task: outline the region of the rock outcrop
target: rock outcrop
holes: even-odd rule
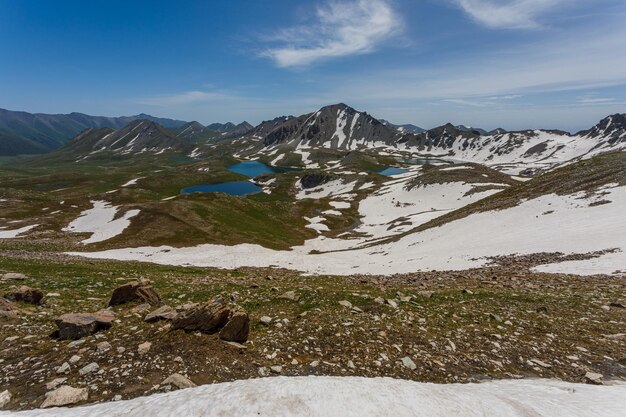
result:
[[[142,301],[154,305],[158,305],[162,304],[161,297],[153,287],[151,282],[147,280],[140,280],[138,281],[133,281],[118,287],[114,290],[108,305],[113,306],[135,301]]]
[[[93,313],[73,313],[65,314],[56,319],[55,322],[59,329],[54,335],[60,339],[76,340],[103,330],[110,328],[115,318],[115,314],[107,310],[103,310]]]

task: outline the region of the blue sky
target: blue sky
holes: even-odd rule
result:
[[[0,107],[33,112],[64,113],[75,111],[99,115],[128,115],[143,112],[159,116],[209,122],[246,120],[255,123],[284,114],[302,114],[334,102],[343,102],[395,123],[412,123],[429,128],[449,121],[487,128],[558,128],[573,131],[589,127],[607,114],[626,111],[626,1],[620,0],[276,0],[148,1],[0,0]]]

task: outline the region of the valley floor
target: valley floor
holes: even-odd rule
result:
[[[48,293],[44,306],[20,305],[18,317],[0,322],[0,390],[9,390],[12,399],[5,407],[15,410],[39,408],[51,382],[63,378],[62,384],[89,390],[88,402],[130,399],[173,389],[162,381],[177,372],[199,385],[271,376],[302,376],[389,377],[422,382],[463,383],[505,379],[549,378],[572,382],[612,384],[626,379],[626,312],[624,305],[626,278],[605,276],[582,277],[531,272],[533,265],[553,262],[561,257],[547,254],[518,258],[502,258],[497,265],[455,272],[428,272],[386,276],[306,276],[285,269],[245,268],[232,270],[163,266],[146,263],[88,260],[53,254],[5,251],[0,255],[0,272],[20,272],[29,276],[23,283]],[[203,302],[219,294],[241,305],[251,316],[250,338],[244,347],[227,344],[214,335],[173,331],[167,322],[146,323],[143,318],[151,308],[133,303],[112,308],[118,316],[112,328],[76,342],[60,341],[48,337],[55,329],[53,319],[63,313],[104,309],[115,286],[137,278],[150,278],[166,304],[175,307],[191,302]],[[458,395],[452,407],[468,407],[488,411],[505,407],[517,416],[551,404],[583,404],[575,416],[592,409],[599,415],[613,415],[610,407],[623,396],[621,387],[575,387],[576,397],[567,393],[571,387],[554,382],[537,382],[537,397],[529,393],[531,381],[496,383],[506,394],[493,394],[492,385],[432,387],[440,395]],[[130,403],[127,407],[156,407],[164,400],[176,410],[211,410],[205,402],[187,403],[187,395],[231,395],[234,400],[262,388],[265,405],[248,404],[272,415],[271,400],[283,398],[282,391],[318,385],[313,378],[292,388],[275,378],[276,391],[267,391],[273,386],[254,382],[211,386]],[[399,407],[398,415],[416,415],[401,406],[414,390],[425,398],[431,387],[390,382],[384,388],[396,392],[389,410]],[[293,397],[295,415],[322,415],[325,410],[312,407],[303,390]],[[88,411],[113,415],[127,406],[122,403]],[[382,380],[368,380],[359,385],[365,391],[380,386]],[[138,354],[139,344],[152,343],[147,353]],[[0,282],[0,293],[9,289],[14,283]],[[94,372],[80,371],[93,362],[98,366]],[[349,382],[337,382],[338,389],[352,389]],[[376,398],[382,406],[388,398],[382,391]],[[97,348],[104,341],[111,346],[105,350]],[[542,415],[558,415],[545,408]],[[67,411],[52,415],[80,415]],[[66,361],[70,369],[58,371]],[[293,409],[285,403],[285,416]],[[430,404],[410,401],[408,405]],[[587,403],[592,397],[601,403]]]

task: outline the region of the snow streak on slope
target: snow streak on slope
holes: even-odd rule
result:
[[[77,408],[57,408],[16,413],[0,412],[0,416],[34,417],[105,417],[140,416],[162,417],[179,416],[207,417],[216,416],[328,417],[332,416],[357,417],[392,416],[399,417],[448,417],[452,416],[475,417],[585,417],[594,416],[617,417],[624,416],[626,407],[626,385],[602,386],[575,384],[552,380],[519,380],[488,382],[479,384],[457,384],[441,385],[385,378],[331,377],[310,376],[306,377],[283,377],[255,379],[208,385],[124,401],[112,402]]]
[[[530,254],[544,252],[585,253],[610,249],[622,250],[613,256],[599,258],[596,262],[606,262],[603,267],[615,270],[626,266],[626,223],[623,219],[623,209],[626,205],[626,187],[605,188],[603,198],[612,202],[593,206],[583,193],[561,196],[551,194],[523,202],[517,206],[503,210],[478,213],[440,226],[409,234],[395,241],[368,247],[360,247],[368,241],[361,239],[346,239],[319,237],[289,251],[275,251],[257,245],[243,244],[233,246],[207,245],[186,248],[150,247],[119,249],[100,252],[72,254],[88,257],[146,261],[162,264],[206,266],[233,268],[244,266],[278,266],[312,273],[346,275],[357,273],[386,275],[424,270],[459,270],[482,266],[489,262],[489,257],[516,254]],[[317,250],[324,253],[310,253]]]
[[[94,208],[83,211],[79,217],[73,221],[63,230],[70,232],[88,232],[93,233],[91,237],[82,241],[85,244],[99,242],[107,240],[123,232],[130,224],[130,219],[138,214],[141,210],[130,210],[124,213],[122,217],[115,219],[118,208],[105,201],[92,201]]]
[[[23,234],[38,226],[38,224],[33,224],[35,225],[31,225],[25,226],[21,228],[10,230],[0,230],[0,239],[5,239],[21,237],[19,235]]]

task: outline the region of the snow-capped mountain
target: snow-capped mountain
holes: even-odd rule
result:
[[[171,132],[153,121],[145,120],[136,120],[117,130],[107,129],[89,129],[83,132],[69,142],[61,151],[89,152],[100,151],[112,151],[117,153],[126,154],[144,152],[162,152],[168,150],[184,151],[191,147],[189,142],[176,136]]]
[[[276,119],[270,123],[264,122],[261,129],[256,129],[251,132],[256,138],[262,139],[261,143],[265,147],[280,145],[287,145],[297,148],[317,147],[348,150],[371,147],[386,146],[392,146],[403,134],[392,128],[385,125],[365,112],[360,112],[344,104],[340,103],[322,108],[316,112],[300,116],[296,118],[292,117]],[[264,135],[261,134],[270,126],[276,126]]]
[[[404,124],[400,125],[394,124],[384,119],[378,119],[381,123],[394,129],[397,130],[402,133],[420,133],[425,131],[427,129],[424,129],[415,125],[411,124]]]
[[[419,133],[403,133],[390,124],[385,124],[364,112],[360,112],[341,103],[321,108],[315,112],[296,117],[282,117],[261,124],[251,131],[244,138],[257,140],[256,150],[262,152],[279,146],[292,149],[325,148],[341,150],[352,150],[374,148],[383,148],[387,151],[408,152],[414,154],[424,154],[485,164],[510,173],[545,171],[565,163],[607,152],[626,148],[626,115],[613,115],[604,119],[591,129],[574,134],[557,130],[533,130],[510,132],[503,129],[496,129],[490,132],[465,126],[456,126],[450,123]]]

